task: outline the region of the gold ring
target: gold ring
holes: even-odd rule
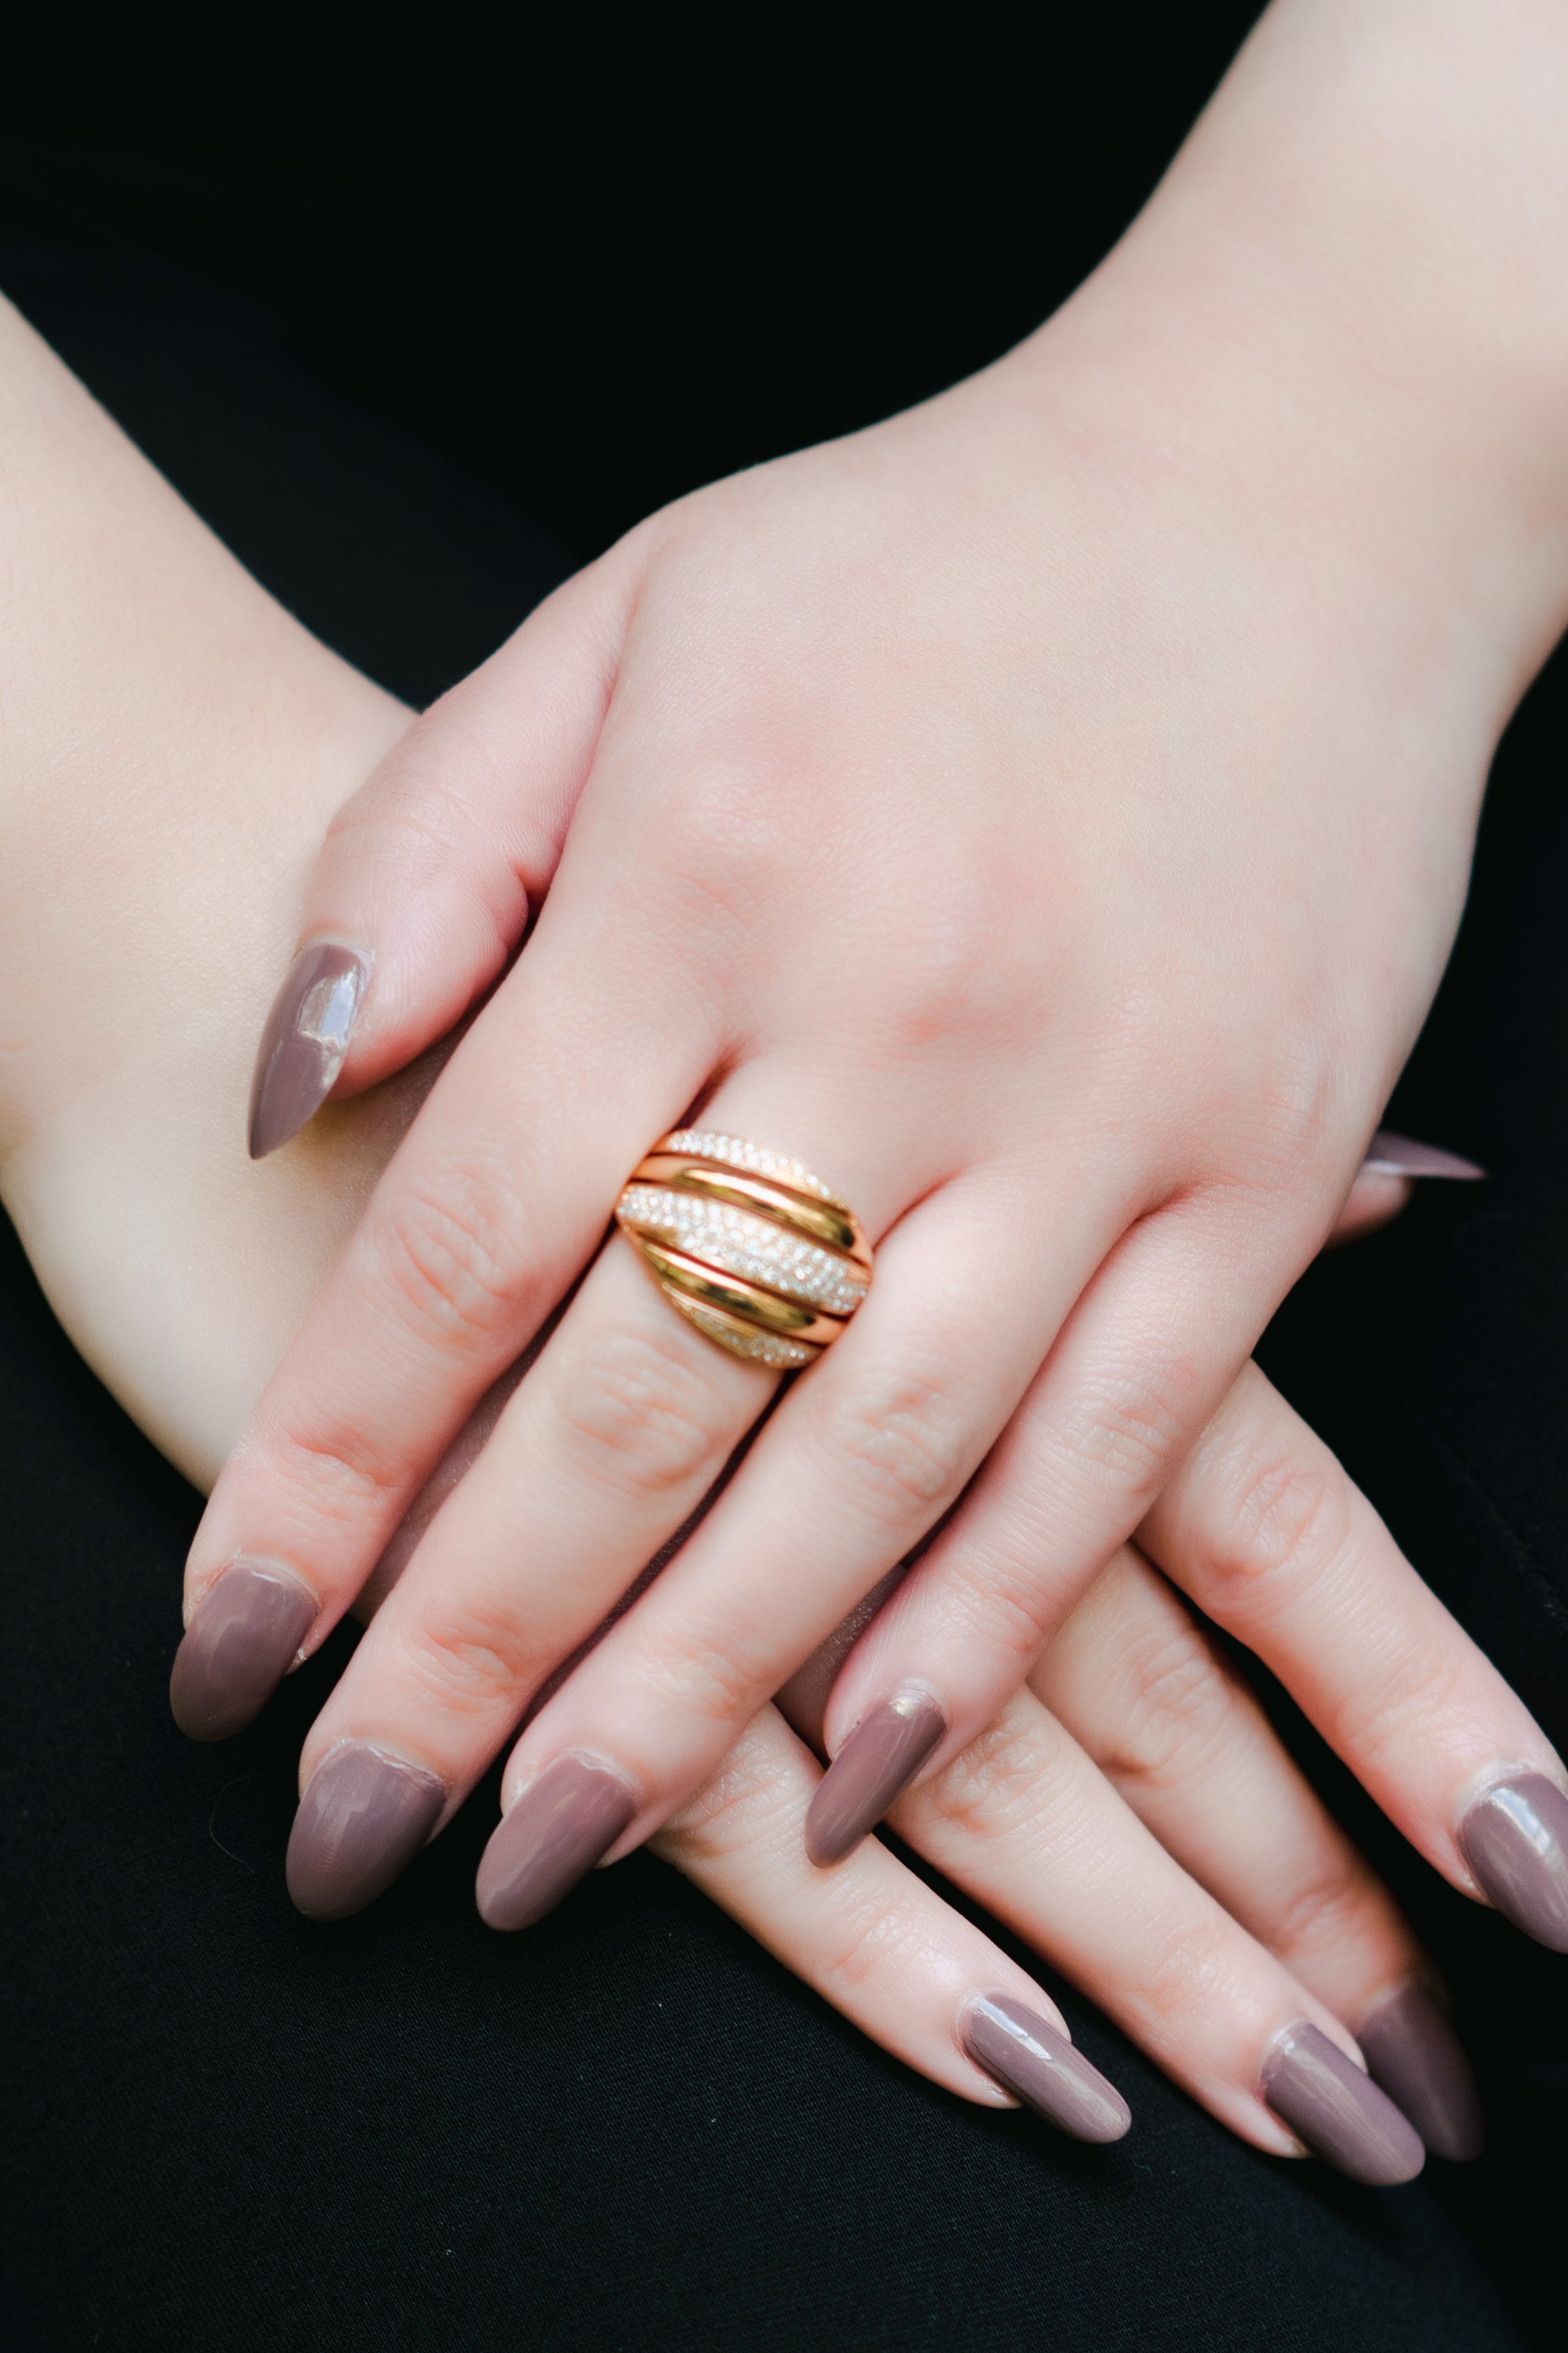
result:
[[[776,1369],[796,1369],[811,1364],[840,1334],[870,1287],[873,1254],[854,1212],[801,1163],[753,1143],[709,1132],[683,1130],[664,1136],[631,1174],[616,1206],[616,1219],[672,1305],[710,1340],[735,1355]]]

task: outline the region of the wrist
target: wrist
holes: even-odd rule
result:
[[[1422,670],[1446,702],[1458,673],[1486,752],[1568,618],[1568,192],[1557,164],[1568,107],[1568,15],[1543,0],[1503,0],[1501,11],[1446,0],[1282,0],[1268,15],[1141,219],[1076,297],[983,384],[1080,454],[1113,459],[1139,496],[1202,540],[1221,538],[1300,607],[1279,619],[1314,631],[1336,617],[1404,688]]]

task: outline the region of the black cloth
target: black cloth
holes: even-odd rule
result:
[[[473,1913],[472,1869],[495,1812],[493,1779],[393,1893],[359,1920],[323,1929],[290,1911],[280,1876],[300,1741],[352,1639],[340,1634],[248,1733],[216,1750],[182,1742],[164,1704],[183,1555],[200,1506],[74,1356],[9,1237],[0,1253],[0,1427],[5,1438],[4,1744],[5,2308],[15,2343],[47,2353],[86,2348],[426,2353],[426,2348],[1024,2348],[1464,2353],[1561,2340],[1555,2235],[1564,2187],[1564,1966],[1447,1891],[1376,1817],[1275,1692],[1266,1694],[1307,1766],[1394,1884],[1450,1976],[1487,2096],[1493,2144],[1482,2162],[1383,2194],[1246,2150],[1176,2092],[1079,1998],[1057,1987],[1077,2037],[1129,2095],[1136,2129],[1110,2151],[1082,2151],[1025,2117],[985,2116],[921,2082],[861,2040],[664,1867],[643,1856],[593,1878],[527,1936],[495,1937]],[[1568,699],[1552,677],[1534,694],[1500,761],[1461,948],[1394,1111],[1398,1124],[1479,1156],[1495,1174],[1484,1191],[1427,1190],[1398,1229],[1313,1271],[1277,1320],[1265,1361],[1349,1461],[1414,1556],[1562,1742],[1568,1732],[1568,1430],[1563,1366],[1568,1110],[1557,1047],[1568,1011],[1556,902],[1568,887]],[[511,501],[526,472],[502,433],[412,432],[283,282],[314,280],[281,240],[206,234],[204,251],[165,179],[125,199],[126,163],[26,140],[10,151],[0,281],[261,578],[329,642],[417,702],[480,659],[561,572],[640,503],[738,455],[719,435],[710,466],[683,445],[574,499],[558,436],[537,525]],[[870,414],[986,355],[970,312],[962,330],[889,335],[861,370]],[[1183,126],[1166,109],[1128,167],[1129,208]],[[986,315],[999,341],[1028,323],[1016,281]],[[795,414],[748,425],[761,440],[799,438]]]

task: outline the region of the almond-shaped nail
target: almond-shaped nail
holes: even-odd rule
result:
[[[339,1920],[363,1910],[392,1883],[426,1843],[445,1805],[446,1790],[438,1776],[366,1742],[346,1742],[329,1753],[311,1777],[297,1813],[288,1850],[286,1883],[296,1908],[317,1920]]]
[[[1486,2142],[1479,2090],[1469,2062],[1449,2022],[1430,1993],[1415,1980],[1407,1980],[1382,1998],[1356,2027],[1356,2037],[1373,2077],[1414,2126],[1429,2153],[1454,2163],[1471,2160],[1479,2155]]]
[[[851,1733],[816,1788],[807,1813],[805,1834],[807,1853],[814,1864],[829,1865],[848,1853],[879,1822],[944,1736],[947,1723],[940,1704],[928,1691],[910,1685],[875,1705]]]
[[[240,1560],[223,1572],[198,1606],[175,1655],[170,1683],[170,1703],[176,1724],[192,1739],[216,1742],[241,1730],[258,1713],[284,1676],[319,1611],[316,1599],[297,1578],[266,1562]]]
[[[1373,2186],[1392,2186],[1415,2179],[1424,2168],[1425,2147],[1414,2126],[1400,2110],[1336,2043],[1305,2020],[1282,2032],[1271,2048],[1261,2074],[1264,2101],[1313,2151],[1352,2179]]]
[[[569,1751],[547,1767],[508,1812],[489,1841],[477,1873],[476,1896],[481,1917],[492,1927],[511,1932],[531,1926],[548,1914],[600,1859],[628,1825],[637,1811],[636,1797],[618,1773]]]
[[[1090,2143],[1110,2143],[1123,2137],[1131,2126],[1131,2111],[1120,2094],[1047,2020],[1014,1999],[998,1993],[977,2000],[969,2010],[963,2027],[963,2047],[971,2060],[1031,2109],[1069,2136]]]
[[[1470,1806],[1458,1827],[1458,1841],[1468,1863],[1495,1907],[1521,1930],[1553,1951],[1568,1952],[1568,1796],[1542,1775],[1523,1775],[1487,1791]]]
[[[1440,1177],[1472,1181],[1484,1178],[1487,1173],[1480,1166],[1456,1154],[1382,1128],[1372,1137],[1363,1166],[1363,1172],[1415,1177]]]
[[[325,1100],[342,1069],[368,976],[367,958],[352,949],[324,941],[307,947],[298,954],[267,1018],[252,1084],[248,1148],[252,1159],[263,1158],[295,1135]]]

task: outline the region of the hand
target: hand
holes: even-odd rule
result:
[[[0,438],[12,491],[13,561],[0,661],[9,733],[0,816],[5,921],[0,922],[0,1179],[32,1255],[73,1335],[144,1425],[199,1480],[221,1454],[326,1271],[419,1097],[417,1082],[336,1112],[287,1160],[251,1169],[232,1142],[256,1007],[236,934],[265,952],[281,940],[306,848],[352,775],[374,764],[405,716],[291,625],[211,542],[20,325],[0,310]],[[1058,1717],[1019,1699],[1003,1730],[908,1800],[900,1825],[1070,1968],[1104,1981],[1113,2010],[1203,2099],[1261,2147],[1296,2148],[1280,2115],[1362,2174],[1409,2170],[1419,2152],[1346,2057],[1340,2068],[1300,2031],[1304,2021],[1348,2055],[1352,2023],[1434,2144],[1461,2154],[1474,2140],[1462,2063],[1426,1991],[1430,1971],[1404,1926],[1159,1579],[1125,1555],[1047,1654],[1042,1688]],[[807,1864],[798,1841],[818,1767],[770,1707],[713,1784],[660,1837],[664,1849],[886,2044],[963,2096],[1000,2105],[1012,2086],[1076,2132],[1103,2137],[1121,2121],[1116,2096],[1058,2041],[1059,2013],[1028,1975],[870,1841],[828,1873]],[[1131,1811],[1095,1776],[1087,1756],[1103,1756]],[[813,1697],[798,1681],[785,1702],[809,1727]],[[1194,1493],[1195,1524],[1223,1535]]]
[[[571,1301],[310,1736],[306,1780],[345,1742],[396,1747],[448,1813],[522,1721],[489,1885],[586,1759],[595,1777],[573,1848],[578,1866],[649,1836],[712,1773],[744,1725],[867,1589],[941,1528],[829,1703],[822,1861],[868,1830],[912,1771],[937,1777],[994,1718],[1102,1564],[1142,1522],[1166,1546],[1162,1491],[1231,1389],[1268,1314],[1330,1228],[1436,981],[1461,902],[1475,810],[1496,733],[1565,610],[1568,502],[1555,289],[1561,223],[1543,192],[1521,209],[1489,159],[1534,137],[1544,63],[1568,80],[1568,29],[1534,7],[1528,69],[1458,5],[1275,10],[1142,224],[1065,312],[1005,364],[908,417],[704,491],[642,527],[414,730],[334,826],[264,1067],[257,1139],[270,1145],[338,1067],[351,1088],[394,1069],[491,987],[535,907],[536,929],[452,1059],[219,1482],[190,1560],[193,1609],[239,1558],[278,1565],[312,1647],[353,1602],[433,1462],[489,1386]],[[1479,1793],[1535,1755],[1479,1658],[1450,1678],[1427,1598],[1353,1516],[1285,1526],[1297,1498],[1320,1499],[1300,1431],[1264,1416],[1244,1448],[1259,1527],[1279,1529],[1280,1580],[1177,1573],[1298,1692],[1436,1867],[1470,1886],[1459,1830]],[[698,1104],[702,1128],[764,1138],[832,1171],[880,1242],[875,1288],[840,1342],[789,1391],[671,1567],[542,1706],[551,1682],[708,1493],[776,1388],[678,1320],[620,1240],[592,1260],[627,1170]],[[1351,1622],[1388,1671],[1376,1721],[1327,1702]],[[1411,1725],[1395,1764],[1381,1751],[1398,1710]]]

